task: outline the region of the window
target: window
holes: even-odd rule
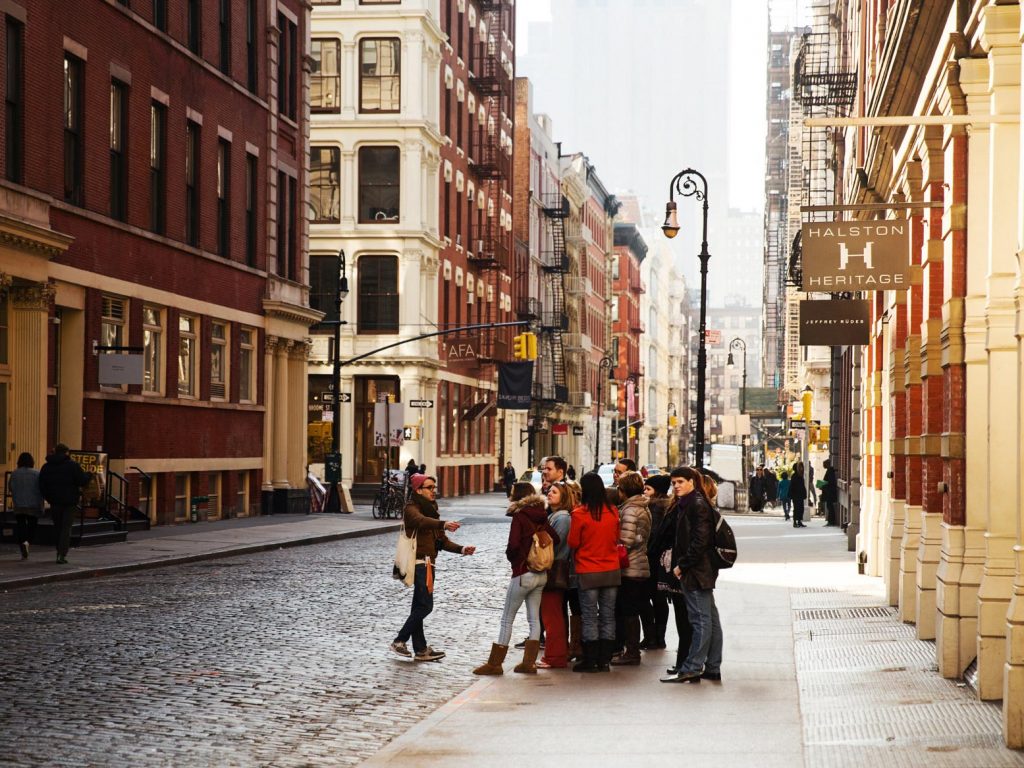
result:
[[[167,31],[167,0],[153,0],[153,23],[156,28],[165,32]]]
[[[220,69],[223,73],[230,76],[231,70],[231,0],[220,0],[219,5],[219,39]]]
[[[277,250],[277,272],[279,276],[288,279],[294,279],[296,274],[295,256],[296,252],[297,219],[296,210],[297,183],[295,178],[282,171],[278,171]]]
[[[218,142],[217,171],[217,204],[218,226],[218,253],[225,258],[230,257],[230,213],[230,173],[231,143],[221,138]]]
[[[248,266],[256,266],[256,253],[257,231],[256,208],[258,197],[258,157],[247,153],[246,158],[246,262]]]
[[[112,79],[110,89],[110,212],[113,218],[124,221],[126,217],[127,197],[127,167],[126,154],[127,132],[127,85]]]
[[[23,38],[24,26],[7,15],[6,20],[6,60],[5,127],[5,173],[8,180],[17,183],[23,183],[24,147],[24,125],[23,121],[24,101]]]
[[[186,157],[185,178],[186,184],[185,215],[186,239],[187,243],[193,246],[199,246],[199,199],[198,186],[199,182],[200,140],[200,127],[198,123],[188,120],[186,124]]]
[[[198,55],[201,53],[201,12],[199,0],[187,0],[187,42],[189,50]]]
[[[398,290],[398,258],[391,256],[361,256],[357,262],[358,282],[358,333],[397,333],[399,329]]]
[[[400,163],[400,153],[398,147],[362,147],[359,152],[359,220],[363,223],[399,221]]]
[[[144,372],[142,389],[143,393],[154,394],[162,394],[163,389],[162,368],[163,351],[162,338],[163,333],[162,316],[162,310],[156,307],[143,306],[143,354]]]
[[[619,254],[613,254],[612,259],[612,278],[616,280],[620,279],[620,258]]]
[[[120,347],[125,345],[127,312],[127,302],[123,299],[105,296],[101,300],[101,316],[100,345],[106,347]],[[114,385],[112,386],[100,386],[103,391],[126,391],[125,385]]]
[[[312,65],[310,106],[312,112],[340,112],[340,42],[335,39],[312,39],[311,46]]]
[[[613,322],[617,322],[619,319],[619,305],[618,296],[614,296],[611,298],[610,311],[610,320]]]
[[[283,14],[279,12],[278,17],[279,45],[278,57],[278,109],[280,113],[294,120],[297,114],[297,104],[295,83],[297,67],[297,26]]]
[[[175,481],[175,520],[180,522],[189,518],[190,475],[188,473],[177,473],[174,475]]]
[[[333,255],[310,255],[310,291],[309,300],[311,308],[325,313],[324,321],[333,321],[337,319],[337,311],[336,294],[340,268],[338,257]]]
[[[258,64],[256,30],[256,0],[247,0],[246,7],[246,46],[247,68],[247,89],[254,94],[257,90],[258,76]]]
[[[166,155],[166,107],[158,102],[151,102],[150,172],[150,229],[157,234],[164,234],[165,226],[166,177],[165,171]]]
[[[208,474],[207,485],[207,504],[206,506],[208,519],[219,519],[222,513],[221,498],[221,476],[219,472],[212,472]]]
[[[340,223],[340,153],[338,148],[313,146],[311,150],[310,173],[310,197],[313,210],[312,223]]]
[[[179,317],[178,384],[178,396],[197,397],[196,379],[197,349],[198,344],[197,335],[198,320],[194,317],[183,315]]]
[[[228,361],[230,360],[228,342],[228,327],[226,323],[213,321],[211,329],[210,366],[210,395],[211,399],[223,400],[227,398],[228,384]]]
[[[248,496],[249,486],[248,471],[241,471],[236,473],[236,497],[235,516],[245,517],[249,515],[248,502]]]
[[[256,402],[255,393],[256,389],[255,378],[256,371],[255,360],[255,349],[256,331],[248,328],[241,328],[239,334],[239,402]]]
[[[65,52],[64,64],[64,197],[66,202],[79,206],[83,204],[83,103],[82,92],[84,64],[82,60]]]
[[[360,44],[360,112],[398,112],[400,108],[400,87],[401,83],[400,64],[400,40],[396,38],[363,39]]]

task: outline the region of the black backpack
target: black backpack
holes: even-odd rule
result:
[[[733,567],[737,558],[737,547],[735,535],[731,527],[721,514],[716,511],[717,518],[711,555],[712,564],[719,570]]]

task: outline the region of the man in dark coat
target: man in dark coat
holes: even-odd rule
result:
[[[68,445],[58,444],[53,453],[47,459],[39,474],[39,484],[44,498],[49,504],[56,534],[56,552],[58,564],[64,564],[70,545],[70,532],[81,491],[90,481],[90,475],[84,471],[80,465],[70,458]]]
[[[502,472],[503,484],[505,488],[507,497],[510,497],[512,489],[517,479],[516,472],[511,462],[508,461]]]
[[[825,471],[823,480],[825,484],[821,495],[826,508],[826,526],[834,526],[838,524],[837,510],[838,496],[838,492],[837,473],[830,460],[825,460],[823,464]]]
[[[764,474],[765,494],[767,504],[773,507],[774,509],[778,495],[778,480],[774,471],[770,468],[765,468]]]
[[[790,483],[789,495],[793,503],[793,527],[799,528],[806,527],[803,522],[804,513],[806,509],[807,495],[807,486],[804,475],[804,466],[802,462],[798,462],[794,465],[793,474]]]
[[[749,494],[748,503],[750,511],[755,512],[762,512],[766,493],[764,473],[764,466],[759,466],[756,470],[755,474],[749,479]]]

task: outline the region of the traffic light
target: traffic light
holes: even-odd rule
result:
[[[669,426],[670,428],[674,428],[677,426],[678,422],[678,418],[674,415],[673,415],[669,417]]]
[[[537,337],[535,333],[531,332],[526,332],[522,334],[525,338],[526,344],[526,360],[536,360],[537,356]]]
[[[528,344],[527,339],[527,334],[523,333],[515,336],[513,339],[513,359],[518,360],[526,360]]]
[[[636,428],[635,426],[630,426],[628,429],[628,435],[629,439],[635,439],[637,435]]]

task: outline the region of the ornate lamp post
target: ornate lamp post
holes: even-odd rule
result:
[[[747,352],[745,343],[743,339],[736,337],[729,342],[729,351],[727,359],[727,367],[734,367],[733,349],[742,349],[743,358],[742,375],[742,382],[740,402],[740,409],[741,413],[745,413],[745,395],[747,374],[746,357]]]
[[[615,362],[611,357],[606,355],[599,362],[599,371],[597,395],[597,417],[594,472],[596,472],[600,465],[600,454],[601,448],[600,441],[602,412],[604,411],[605,403],[602,398],[603,390],[603,383],[606,378],[611,378],[611,371]],[[602,372],[606,369],[608,370],[607,376]]]
[[[695,448],[695,465],[698,469],[703,468],[705,436],[705,423],[706,351],[706,310],[707,296],[706,287],[708,262],[710,258],[707,240],[708,208],[706,177],[694,169],[684,169],[670,181],[670,199],[666,207],[666,218],[662,228],[666,238],[674,238],[680,230],[674,194],[677,193],[684,197],[693,197],[702,203],[703,220],[701,250],[699,254],[701,278],[698,353],[697,388],[697,410]]]
[[[343,299],[350,293],[346,273],[346,254],[342,248],[338,254],[338,282],[336,288],[335,302],[337,317],[333,324],[334,349],[333,354],[333,417],[331,437],[331,454],[326,458],[325,477],[327,481],[327,496],[324,509],[330,513],[340,512],[340,498],[338,485],[341,481],[340,428],[340,372],[341,364],[340,341],[340,330],[342,323],[341,308]]]

